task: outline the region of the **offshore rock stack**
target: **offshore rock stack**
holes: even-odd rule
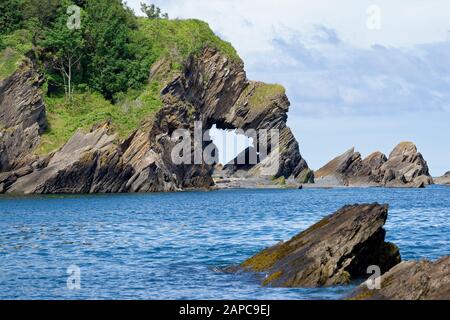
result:
[[[315,182],[316,186],[328,187],[339,186],[365,186],[404,187],[421,188],[434,183],[430,175],[428,166],[421,153],[419,153],[416,146],[411,142],[402,142],[393,149],[388,158],[380,152],[373,153],[363,160],[361,154],[352,149],[337,157],[315,172]]]

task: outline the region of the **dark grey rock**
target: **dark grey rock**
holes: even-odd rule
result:
[[[450,300],[450,257],[445,257],[437,261],[433,262],[425,260],[421,261],[405,261],[395,266],[381,277],[381,285],[380,289],[370,290],[365,282],[354,292],[350,295],[349,299],[360,300]]]
[[[257,254],[240,265],[238,269],[267,274],[263,284],[278,287],[310,287],[329,286],[347,284],[351,281],[360,278],[367,278],[367,267],[374,265],[380,266],[382,272],[386,272],[401,261],[399,250],[394,244],[385,242],[385,231],[383,227],[386,221],[388,213],[388,205],[364,204],[358,205],[346,206],[284,243],[280,243]]]
[[[43,79],[36,70],[31,60],[25,59],[22,64],[13,75],[0,82],[0,172],[10,171],[16,169],[32,160],[31,152],[40,144],[40,134],[45,130],[46,126],[45,108],[41,94],[41,87]]]
[[[298,144],[293,134],[286,124],[290,103],[284,91],[276,91],[270,96],[258,100],[258,106],[253,101],[265,84],[248,80],[242,65],[230,61],[215,50],[207,48],[199,59],[190,58],[186,66],[185,71],[163,90],[163,97],[167,103],[174,101],[184,101],[189,103],[192,107],[197,119],[202,119],[204,130],[209,130],[215,123],[218,129],[265,130],[278,129],[280,133],[279,158],[280,165],[271,176],[280,177],[292,177],[301,179],[305,182],[313,182],[313,177],[306,162],[300,154]],[[245,168],[238,168],[245,171],[249,177],[257,177],[264,176],[268,165],[268,160]],[[256,145],[264,146],[264,142],[260,139]],[[231,171],[231,176],[235,173]]]

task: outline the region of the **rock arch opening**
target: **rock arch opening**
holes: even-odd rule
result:
[[[252,137],[247,136],[241,133],[239,130],[235,129],[234,130],[230,129],[226,130],[217,128],[217,125],[213,125],[213,127],[209,131],[209,135],[211,139],[215,145],[218,153],[219,164],[224,165],[224,166],[233,162],[237,159],[240,154],[249,148],[254,147],[255,139]]]

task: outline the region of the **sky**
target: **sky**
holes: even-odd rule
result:
[[[356,0],[172,0],[152,0],[173,18],[197,18],[208,22],[214,32],[234,45],[244,62],[249,79],[281,84],[286,87],[291,104],[288,123],[300,144],[300,151],[312,169],[317,169],[336,156],[353,147],[365,157],[376,150],[388,154],[400,141],[413,141],[428,162],[432,175],[438,176],[450,171],[450,0],[380,0],[376,1]],[[139,0],[129,0],[128,4],[139,14]]]

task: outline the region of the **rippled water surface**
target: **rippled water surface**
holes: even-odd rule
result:
[[[436,258],[450,254],[450,188],[434,186],[423,190],[363,189],[304,190],[240,190],[159,194],[13,198],[0,197],[0,299],[252,299],[337,299],[348,293],[352,286],[323,289],[284,289],[262,288],[254,277],[247,274],[233,275],[217,272],[217,267],[238,263],[262,249],[281,240],[286,240],[346,204],[373,202],[390,203],[390,214],[386,228],[388,240],[399,245],[403,259]],[[81,289],[73,292],[67,289],[67,267],[77,265],[81,270]]]

